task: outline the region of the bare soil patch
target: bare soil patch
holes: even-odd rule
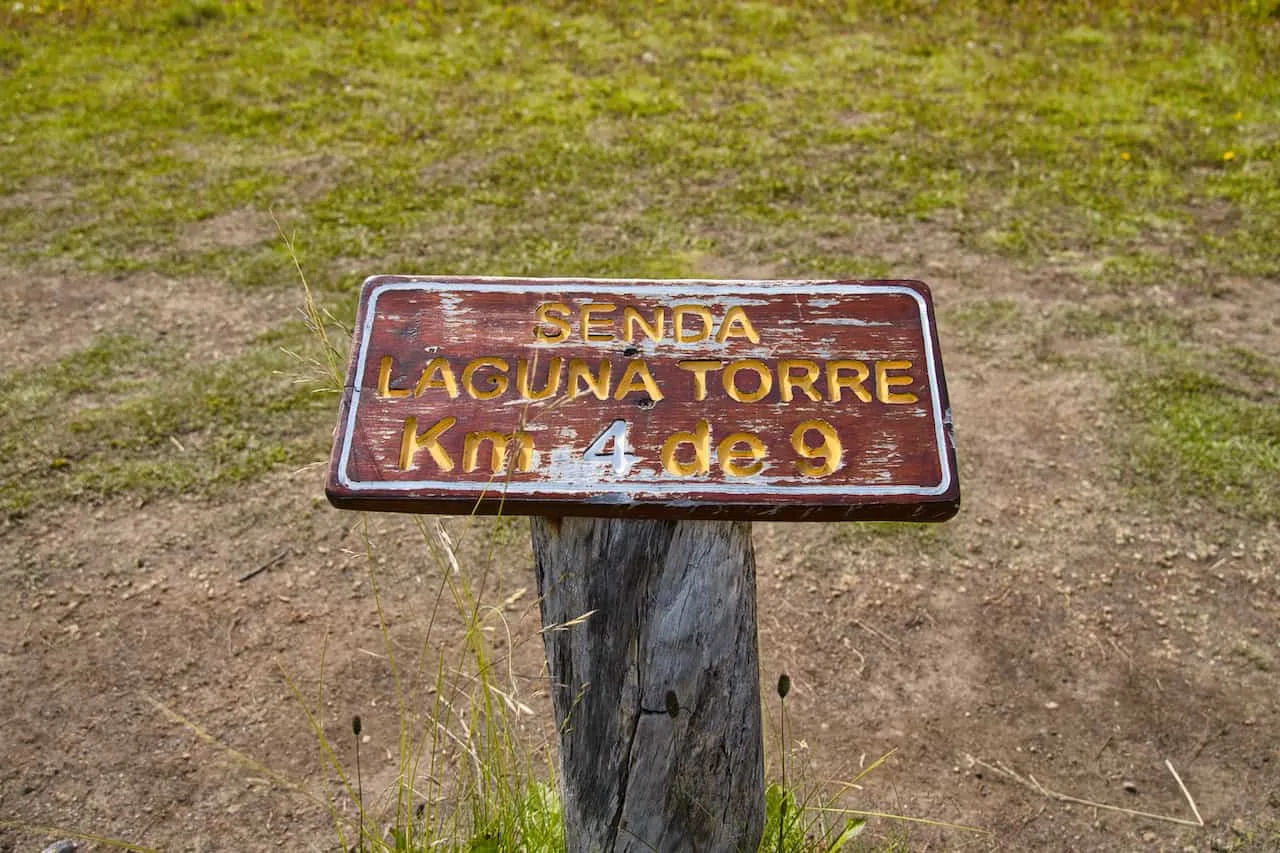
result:
[[[146,338],[166,338],[182,340],[189,360],[214,359],[232,355],[255,336],[290,317],[300,316],[292,294],[266,291],[250,293],[234,289],[214,279],[174,279],[152,274],[88,277],[50,272],[0,268],[0,371],[21,370],[53,362],[90,344],[97,335],[128,334]]]
[[[179,247],[188,251],[207,251],[221,249],[244,249],[275,238],[279,232],[269,213],[248,208],[239,208],[193,223],[186,227],[178,242]]]
[[[881,822],[879,832],[909,832],[911,850],[1274,850],[1280,847],[1280,577],[1280,525],[1247,523],[1190,502],[1172,509],[1144,506],[1121,489],[1106,440],[1114,422],[1110,385],[1073,362],[1044,357],[1074,346],[1043,325],[1063,307],[1096,297],[1066,270],[1030,271],[962,249],[926,228],[913,235],[868,222],[865,254],[888,256],[902,276],[928,280],[943,311],[998,298],[1012,302],[1015,322],[941,330],[960,453],[965,508],[955,522],[928,529],[854,525],[756,525],[763,682],[791,674],[792,762],[815,784],[847,778],[890,749],[897,752],[851,795],[849,806],[980,827],[985,834]],[[392,784],[398,719],[393,681],[372,595],[360,518],[324,505],[319,468],[280,474],[221,498],[64,507],[0,528],[0,683],[0,815],[35,826],[61,825],[177,851],[337,849],[324,802],[349,811],[292,694],[289,680],[314,704],[323,683],[325,731],[351,768],[350,715],[364,717],[366,790]],[[145,320],[156,328],[186,326],[228,348],[292,309],[288,294],[259,295],[150,278],[32,283],[6,271],[0,337],[5,370],[27,366],[82,347],[95,331]],[[526,721],[530,743],[545,750],[549,724],[526,523],[449,519],[464,572],[489,576],[486,600],[503,608],[513,628],[512,670],[533,713]],[[443,571],[410,518],[369,517],[374,572],[396,657],[412,662],[423,645]],[[1226,297],[1180,291],[1185,310],[1244,317],[1261,350],[1276,321],[1274,282],[1233,282]],[[1003,766],[1077,798],[1189,820],[1191,811],[1164,763],[1175,766],[1208,824],[1202,828],[1049,799],[987,767]],[[300,797],[171,721],[156,703],[185,715],[216,739],[301,782],[319,799]],[[44,833],[0,829],[0,851],[39,851]],[[445,605],[429,643],[456,646],[456,624]],[[717,276],[754,273],[708,260]]]

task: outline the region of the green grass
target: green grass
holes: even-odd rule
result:
[[[375,2],[335,9],[315,2],[85,1],[0,9],[0,262],[12,268],[56,268],[72,274],[213,276],[245,288],[289,288],[297,282],[289,251],[262,223],[278,217],[322,298],[348,316],[353,284],[372,272],[666,276],[767,266],[781,275],[883,276],[897,273],[861,223],[878,220],[943,228],[971,250],[1001,254],[1018,264],[1062,264],[1102,288],[1141,296],[1149,287],[1207,289],[1224,275],[1280,277],[1273,237],[1280,229],[1280,31],[1274,3],[1174,4],[1142,11],[1106,3],[930,6],[913,2],[803,3],[525,4],[515,8],[473,1],[449,12],[430,4]],[[109,377],[110,393],[88,372],[5,376],[4,509],[11,512],[82,494],[153,493],[251,480],[268,468],[318,456],[321,443],[301,438],[326,405],[272,376],[285,366],[266,337],[236,361],[192,368],[175,359],[146,364],[148,341],[85,356]],[[981,327],[1017,325],[1016,307],[995,303],[954,308],[963,345],[982,346]],[[1158,446],[1188,432],[1186,411],[1218,393],[1200,390],[1148,409],[1169,426],[1148,431]],[[211,224],[241,221],[254,226],[222,237]],[[54,388],[67,380],[98,384],[91,393]],[[1218,456],[1183,469],[1193,484]]]
[[[999,347],[1018,335],[1020,331],[1029,325],[1016,301],[1005,298],[981,298],[956,304],[939,306],[939,333],[954,346],[958,346],[969,352],[992,357]]]
[[[4,375],[0,383],[0,511],[18,514],[49,503],[129,494],[144,498],[177,491],[188,492],[251,482],[277,466],[313,461],[324,451],[322,425],[334,409],[334,395],[317,393],[315,384],[292,379],[303,369],[277,346],[260,345],[240,356],[209,364],[187,361],[177,341],[163,344],[129,335],[107,335],[49,365]],[[279,333],[268,336],[274,344],[282,339]]]
[[[1121,400],[1138,422],[1137,431],[1123,438],[1131,467],[1130,480],[1142,493],[1168,503],[1189,495],[1230,509],[1246,517],[1262,520],[1280,518],[1280,397],[1275,369],[1269,369],[1260,377],[1266,384],[1257,385],[1247,377],[1248,357],[1226,355],[1216,361],[1226,369],[1210,373],[1198,366],[1199,359],[1166,357],[1153,376],[1132,377],[1124,383]]]
[[[1030,260],[1073,250],[1112,260],[1109,276],[1125,280],[1146,245],[1165,245],[1219,268],[1273,276],[1280,267],[1266,240],[1280,222],[1275,120],[1280,104],[1269,51],[1276,35],[1258,22],[1256,38],[1215,38],[1194,20],[1149,18],[1133,29],[1112,18],[1061,30],[1015,15],[1004,28],[966,8],[902,26],[870,3],[839,13],[801,5],[675,3],[645,16],[564,4],[507,8],[477,4],[457,16],[385,11],[360,27],[299,23],[282,5],[251,13],[248,4],[155,3],[151,16],[94,19],[73,29],[40,25],[7,39],[8,73],[0,94],[12,107],[0,129],[7,164],[0,189],[40,200],[6,210],[2,222],[16,257],[28,262],[55,256],[93,270],[189,270],[217,263],[246,286],[288,282],[287,257],[269,245],[201,252],[181,247],[185,227],[238,207],[281,211],[323,286],[348,286],[334,263],[349,256],[395,268],[522,273],[679,273],[681,256],[698,251],[785,264],[801,273],[876,265],[826,248],[840,241],[857,250],[852,214],[916,220],[943,214],[971,245]]]
[[[1109,435],[1122,481],[1145,502],[1155,502],[1163,509],[1192,500],[1250,520],[1264,521],[1280,516],[1280,364],[1241,344],[1211,346],[1195,343],[1196,317],[1132,300],[1123,305],[1102,310],[1078,306],[1065,309],[1050,319],[1057,331],[1068,339],[1105,342],[1105,357],[1075,356],[1072,363],[1084,370],[1096,370],[1112,384],[1116,427]]]

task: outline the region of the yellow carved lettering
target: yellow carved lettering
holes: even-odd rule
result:
[[[743,307],[739,306],[734,306],[729,308],[724,317],[716,336],[716,341],[723,344],[731,337],[744,337],[753,343],[760,343],[760,338],[747,316]]]
[[[718,370],[723,366],[723,362],[714,360],[683,360],[676,363],[680,369],[693,373],[694,385],[694,401],[702,401],[706,399],[707,387],[707,372],[714,370]]]
[[[762,360],[754,359],[744,359],[732,362],[726,367],[722,376],[722,385],[730,398],[740,402],[755,402],[763,398],[771,391],[773,382],[771,372]],[[738,373],[744,371],[754,372],[758,378],[758,384],[756,390],[748,392],[741,390],[738,386],[736,380]]]
[[[462,379],[463,387],[470,398],[478,400],[486,400],[495,398],[505,393],[509,385],[509,378],[505,375],[509,368],[508,362],[500,358],[484,356],[469,361],[463,370]],[[475,375],[477,371],[486,367],[491,367],[497,370],[495,374],[485,377],[490,386],[487,390],[481,390],[475,386]]]
[[[676,306],[673,311],[674,338],[677,343],[690,343],[705,340],[710,336],[713,320],[710,310],[704,306],[691,304]],[[686,330],[686,318],[690,316],[697,317],[700,321],[700,328],[696,330]]]
[[[469,473],[475,471],[479,466],[480,449],[487,443],[490,445],[489,470],[495,474],[505,467],[505,461],[512,453],[512,445],[515,444],[515,471],[530,471],[533,464],[533,438],[528,432],[518,431],[508,434],[492,431],[467,432],[464,437],[463,470]]]
[[[443,417],[421,434],[417,432],[417,418],[412,416],[405,419],[399,461],[401,470],[408,470],[415,466],[415,457],[420,450],[426,449],[439,469],[445,472],[452,470],[454,466],[453,460],[437,440],[457,422],[453,417]]]
[[[909,376],[896,376],[890,375],[890,371],[906,370],[912,368],[912,362],[905,360],[896,360],[892,361],[877,361],[875,365],[876,385],[877,396],[880,402],[887,404],[908,404],[917,402],[918,398],[914,393],[894,393],[891,388],[902,386],[910,386],[915,380]]]
[[[661,342],[665,332],[665,308],[657,307],[653,309],[652,322],[648,323],[636,308],[627,305],[623,311],[624,331],[624,339],[628,342],[634,342],[639,337],[636,333],[637,329],[652,341]]]
[[[665,440],[661,452],[661,458],[666,473],[678,476],[689,476],[695,474],[708,474],[710,469],[710,427],[707,421],[699,420],[693,431],[682,431],[674,433]],[[682,462],[677,457],[677,450],[684,444],[691,444],[694,450],[694,459],[689,462]]]
[[[571,314],[569,307],[563,303],[541,303],[536,310],[536,319],[544,325],[534,327],[534,337],[538,342],[552,344],[559,343],[567,339],[571,332],[570,324],[567,319]],[[548,326],[552,327],[549,331]]]
[[[457,382],[448,359],[441,357],[435,357],[423,369],[414,391],[415,396],[422,396],[426,390],[440,388],[446,391],[450,399],[455,399],[460,395]]]
[[[607,360],[601,360],[596,373],[593,374],[585,360],[576,358],[569,361],[568,378],[568,390],[571,398],[576,398],[584,391],[588,391],[595,395],[598,400],[605,400],[609,399],[611,363]]]
[[[793,389],[798,388],[812,401],[820,401],[823,397],[813,386],[819,375],[819,367],[814,361],[803,359],[784,359],[779,361],[778,367],[780,398],[782,402],[791,402],[793,398]],[[804,371],[802,376],[793,375],[795,370]]]
[[[621,400],[629,393],[633,391],[644,391],[654,403],[661,400],[664,396],[645,362],[639,358],[629,361],[620,379],[614,394],[614,399]]]
[[[796,468],[801,475],[809,477],[817,477],[829,475],[841,467],[843,449],[838,435],[830,424],[820,419],[811,419],[801,423],[792,431],[791,442],[793,448],[802,459],[796,461]],[[817,431],[822,439],[818,445],[810,445],[804,440],[809,431]]]
[[[397,398],[410,396],[413,392],[409,389],[396,389],[390,388],[390,378],[393,365],[393,360],[390,355],[386,355],[381,358],[377,386],[377,396],[383,398]]]
[[[531,384],[531,374],[536,368],[536,358],[532,366],[528,359],[517,359],[517,389],[521,399],[528,401],[541,400],[554,396],[559,390],[563,369],[563,359],[559,357],[551,357],[549,361],[546,381],[541,389],[535,390]]]
[[[617,307],[611,303],[588,303],[583,305],[580,310],[580,321],[582,338],[584,342],[610,340],[614,337],[612,331],[596,331],[596,327],[608,327],[612,321],[611,317],[595,318],[594,314],[609,314]]]
[[[766,454],[765,446],[757,436],[739,431],[728,436],[717,445],[717,455],[719,464],[727,476],[741,477],[750,476],[760,473],[764,467],[762,460]],[[739,460],[752,459],[750,463],[742,464]]]
[[[833,360],[826,363],[825,368],[827,384],[828,400],[832,402],[840,402],[842,398],[842,389],[849,389],[861,402],[870,402],[872,397],[863,384],[869,376],[869,372],[864,362],[853,360]],[[853,371],[852,377],[842,375],[842,371]]]

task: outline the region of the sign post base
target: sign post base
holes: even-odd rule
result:
[[[560,738],[561,773],[567,849],[573,851],[726,853],[757,850],[764,825],[762,732],[756,628],[755,567],[750,522],[646,520],[534,517],[532,535],[553,701]]]

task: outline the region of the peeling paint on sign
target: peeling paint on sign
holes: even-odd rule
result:
[[[929,290],[914,281],[756,281],[525,279],[380,276],[365,281],[327,486],[329,500],[341,507],[418,512],[709,518],[942,520],[957,512],[959,496],[951,422]]]

